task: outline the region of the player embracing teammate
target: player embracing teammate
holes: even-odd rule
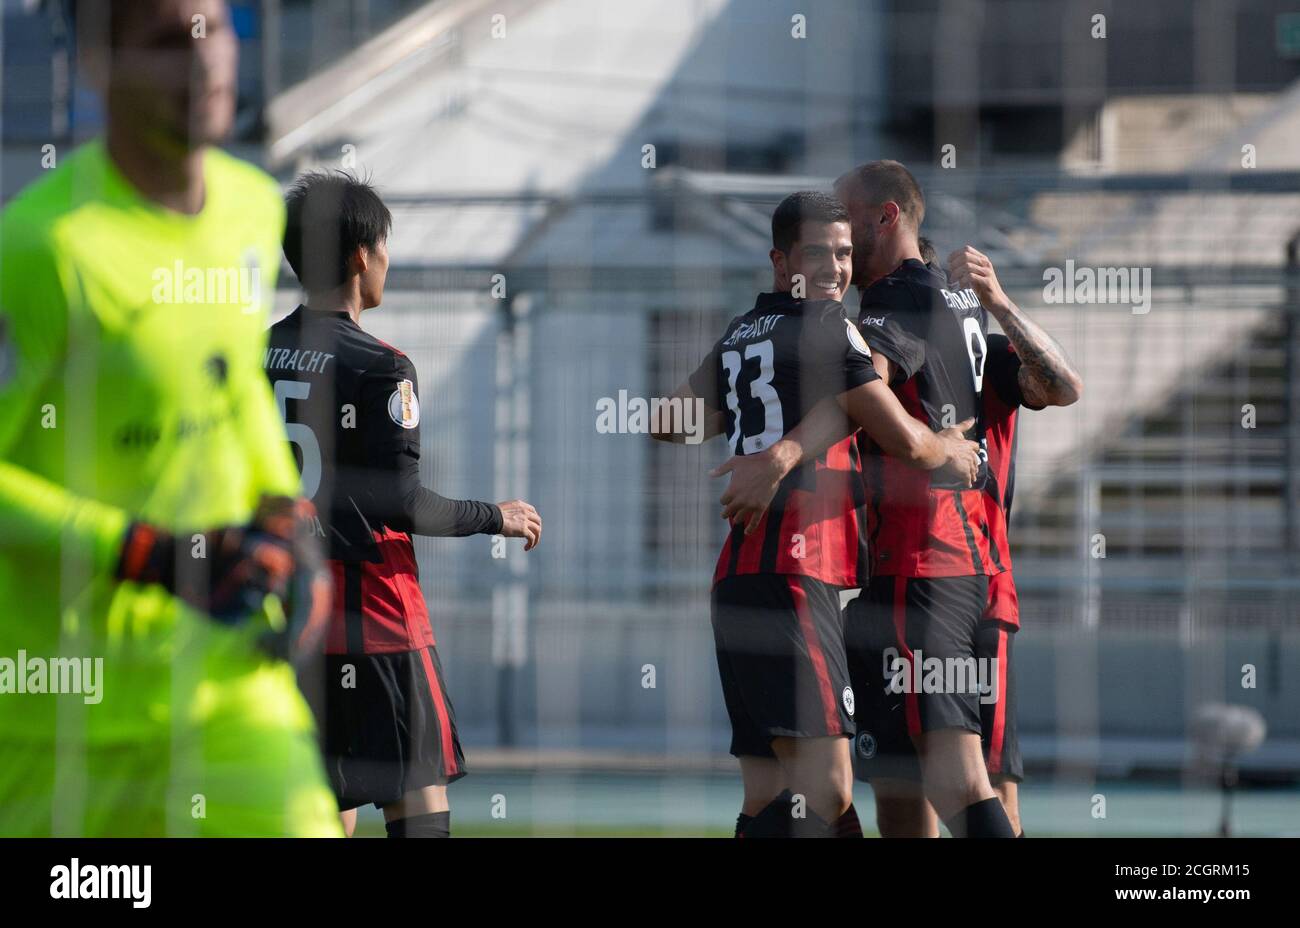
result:
[[[978,634],[980,654],[995,657],[1002,678],[997,701],[981,704],[981,725],[984,751],[989,777],[1017,834],[1022,838],[1017,787],[1023,775],[1015,718],[1014,636],[1019,628],[1019,602],[1013,578],[1008,529],[1013,495],[1019,410],[1071,405],[1082,396],[1082,379],[1054,339],[1020,310],[1001,288],[989,258],[969,245],[949,256],[948,270],[951,281],[974,291],[1005,333],[989,335],[982,412],[988,468],[984,497],[990,535],[990,551],[1001,571],[989,577],[988,600]],[[938,836],[933,809],[913,801],[890,816],[904,835]]]
[[[972,489],[917,477],[886,456],[871,454],[867,471],[867,518],[872,530],[871,577],[846,612],[846,633],[853,676],[864,700],[854,752],[861,774],[871,779],[878,796],[904,792],[906,780],[895,758],[909,743],[916,746],[925,793],[954,836],[1014,837],[1010,823],[989,782],[980,746],[980,682],[944,674],[934,686],[927,664],[976,667],[978,628],[988,596],[988,576],[996,571],[988,546],[987,514],[982,497],[986,471]],[[878,369],[914,417],[936,423],[980,414],[987,347],[987,314],[972,291],[949,291],[946,277],[921,261],[918,238],[925,207],[919,186],[907,170],[894,162],[873,162],[842,176],[835,187],[854,217],[855,281],[861,289],[859,325],[876,355]],[[982,422],[975,433],[983,443]]]
[[[895,161],[864,164],[841,177],[835,187],[852,217],[854,277],[861,294],[859,324],[878,371],[913,417],[934,428],[976,416],[975,434],[987,457],[973,489],[939,475],[920,474],[864,440],[865,520],[870,535],[871,569],[861,596],[849,605],[845,618],[846,652],[857,705],[854,757],[858,775],[871,781],[883,836],[937,834],[936,810],[954,836],[1012,837],[1019,831],[1015,787],[1021,773],[1015,737],[1011,640],[1019,621],[1005,532],[1010,496],[1015,410],[1019,406],[1067,405],[1078,397],[1082,384],[1058,347],[1005,297],[986,257],[971,248],[952,255],[952,281],[921,258],[918,233],[924,214],[924,198],[912,174]],[[841,427],[822,406],[778,443],[753,460],[730,462],[729,514],[748,522],[765,508],[771,485],[842,436]],[[1009,337],[989,339],[986,321],[991,311]]]
[[[937,470],[953,483],[968,487],[981,466],[976,444],[960,437],[969,420],[939,434],[907,414],[873,367],[871,353],[839,302],[850,282],[853,249],[847,212],[839,200],[823,194],[803,192],[785,198],[772,217],[774,292],[759,294],[753,309],[735,319],[676,396],[700,399],[712,413],[706,435],[724,432],[736,456],[758,454],[781,440],[788,427],[817,407],[836,423],[842,439],[780,479],[770,511],[749,523],[735,522],[718,560],[711,599],[712,621],[723,692],[732,728],[731,753],[739,759],[745,791],[737,836],[859,837],[861,833],[851,799],[850,741],[855,701],[844,644],[839,591],[859,586],[866,561],[866,528],[858,516],[863,503],[859,452],[848,435],[857,426],[917,473]],[[681,440],[669,427],[654,437]]]

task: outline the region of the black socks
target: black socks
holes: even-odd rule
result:
[[[996,796],[965,807],[950,819],[946,819],[945,823],[954,838],[1012,838],[1016,837],[1000,801]]]
[[[448,838],[450,834],[450,811],[418,815],[386,822],[387,834],[389,838]]]
[[[833,838],[862,838],[863,835],[855,807],[851,804],[835,823]],[[736,838],[743,837],[750,822],[754,821],[754,817],[741,813],[737,818],[735,833]],[[788,805],[785,812],[789,813]]]
[[[837,820],[835,824],[835,838],[864,838],[855,808],[851,803],[847,809]]]
[[[805,805],[802,818],[794,816],[793,796],[790,791],[786,790],[779,795],[744,826],[741,835],[745,838],[769,838],[804,837],[827,838],[836,836],[835,829]]]

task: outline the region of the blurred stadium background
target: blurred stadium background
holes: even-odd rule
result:
[[[1022,417],[1012,541],[1024,624],[1018,640],[1019,713],[1028,777],[1020,795],[1030,835],[1200,835],[1219,829],[1219,783],[1192,736],[1198,710],[1216,702],[1253,707],[1268,725],[1264,744],[1242,758],[1232,823],[1237,834],[1300,835],[1300,70],[1300,18],[1293,0],[844,0],[436,0],[231,0],[243,46],[237,151],[287,181],[306,167],[347,167],[372,178],[395,211],[388,296],[365,324],[412,355],[421,373],[425,480],[446,495],[534,501],[547,524],[539,550],[494,560],[488,539],[417,540],[424,583],[473,774],[451,789],[458,834],[728,834],[740,797],[708,630],[707,583],[724,531],[707,469],[725,456],[720,446],[657,447],[644,436],[598,434],[595,403],[602,397],[667,395],[694,366],[723,324],[768,284],[769,210],[788,191],[827,183],[854,162],[889,156],[912,166],[928,196],[927,234],[943,254],[968,241],[991,255],[1011,295],[1066,346],[1088,382],[1080,405]],[[6,200],[40,172],[42,145],[69,146],[99,128],[94,99],[80,87],[57,3],[4,0],[0,193]],[[1043,272],[1066,264],[1151,269],[1149,312],[1120,303],[1048,304]],[[277,306],[287,313],[298,294],[282,287]]]

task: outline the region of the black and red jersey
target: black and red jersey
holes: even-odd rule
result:
[[[868,348],[838,301],[794,299],[789,293],[760,293],[753,310],[730,321],[724,334],[690,378],[691,388],[710,408],[726,412],[726,436],[732,451],[739,455],[760,453],[792,430],[819,401],[879,379]],[[783,481],[755,533],[746,537],[743,525],[734,526],[720,554],[713,581],[744,574],[798,574],[843,587],[858,586],[866,565],[865,533],[857,511],[863,500],[858,449],[848,437],[814,460],[792,471]]]
[[[895,365],[892,387],[906,411],[935,431],[972,417],[976,418],[975,439],[984,443],[981,419],[988,316],[972,290],[949,290],[946,275],[912,258],[862,291],[859,322],[864,339]],[[982,486],[987,477],[985,464],[974,488],[966,489],[879,453],[864,435],[862,441],[872,574],[914,577],[938,577],[996,573],[990,554]]]
[[[346,312],[319,312],[301,307],[272,327],[264,364],[301,471],[304,494],[316,502],[335,584],[334,615],[326,643],[327,654],[413,651],[435,644],[420,585],[411,534],[449,536],[501,531],[500,508],[483,502],[445,499],[419,484],[420,410],[416,370],[407,356],[361,329]]]
[[[990,578],[989,604],[984,618],[998,620],[1019,627],[1018,596],[1014,585],[1008,530],[1014,487],[1018,412],[1021,407],[1040,408],[1027,404],[1019,383],[1020,360],[1010,340],[1005,335],[991,334],[987,341],[986,386],[983,396],[984,421],[989,473],[985,486],[985,500],[990,538],[990,554],[1000,574]]]

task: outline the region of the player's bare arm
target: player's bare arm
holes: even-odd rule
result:
[[[685,428],[679,428],[680,422],[674,422],[672,416],[665,416],[653,422],[650,437],[656,440],[673,443],[686,443],[688,436]],[[710,408],[705,404],[701,441],[708,440],[724,432],[725,426],[725,417],[722,411]],[[680,400],[679,406],[699,399],[688,381],[684,381],[669,399],[669,408],[673,407],[672,400]]]
[[[967,486],[972,485],[978,474],[979,460],[971,457],[972,446],[977,450],[977,444],[967,440],[966,434],[974,424],[974,420],[970,418],[949,428],[935,432],[928,432],[921,423],[905,413],[892,392],[897,376],[900,383],[905,380],[903,367],[892,360],[885,351],[875,348],[872,355],[873,364],[883,383],[891,385],[890,397],[898,412],[906,416],[908,427],[913,429],[913,436],[933,443],[928,446],[926,460],[921,460],[912,455],[891,450],[882,439],[868,429],[868,435],[889,455],[919,469],[941,471],[941,478],[964,480]],[[933,463],[940,450],[946,453],[945,458],[937,463]],[[938,443],[940,448],[936,449],[934,443]]]
[[[1067,406],[1079,401],[1083,388],[1082,379],[1059,344],[1012,301],[1001,287],[990,259],[972,246],[967,245],[949,256],[949,274],[957,284],[974,290],[982,303],[994,317],[1014,346],[1021,360],[1019,384],[1029,406]]]
[[[977,475],[980,461],[977,443],[966,439],[964,433],[974,426],[974,417],[935,433],[905,411],[882,379],[842,394],[838,399],[850,416],[885,453],[921,470],[933,470],[943,467],[951,467],[971,484]]]
[[[891,361],[887,355],[878,349],[873,350],[872,360],[873,364],[882,381],[891,386],[893,386],[892,380],[896,372],[896,365]]]
[[[729,483],[721,498],[722,518],[730,522],[744,522],[747,535],[755,530],[775,495],[781,481],[800,464],[813,459],[856,430],[836,397],[827,397],[817,403],[797,426],[764,452],[746,456],[735,455],[709,473],[715,477],[731,474]]]
[[[964,436],[974,424],[973,418],[942,431],[933,432],[905,411],[883,378],[891,372],[885,359],[886,372],[880,372],[882,355],[878,352],[872,355],[881,379],[819,402],[798,425],[763,454],[733,457],[712,472],[712,477],[731,473],[730,484],[721,499],[724,520],[744,522],[747,533],[755,530],[782,480],[793,468],[819,457],[825,450],[861,427],[884,452],[920,470],[932,470],[945,467],[971,484],[979,469],[978,445]]]

